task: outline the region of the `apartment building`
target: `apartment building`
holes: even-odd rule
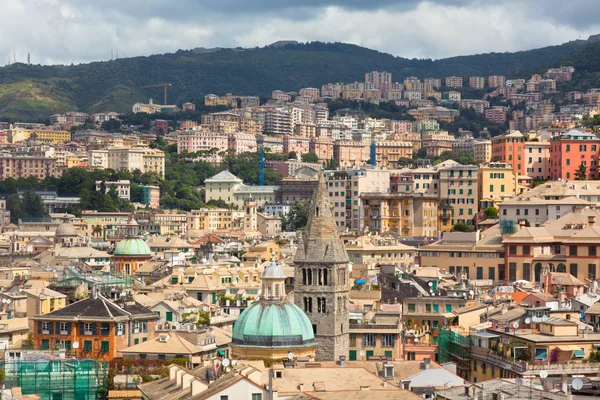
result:
[[[459,88],[463,86],[463,77],[452,76],[450,77],[446,77],[445,80],[445,85],[446,87]]]
[[[422,137],[422,146],[426,151],[427,155],[435,157],[440,155],[445,152],[453,150],[453,145],[456,140],[454,136],[444,131],[439,132],[423,134]]]
[[[361,194],[371,192],[389,192],[390,170],[370,169],[362,168],[362,169],[343,171],[324,171],[325,175],[330,201],[334,206],[332,212],[339,230],[342,231],[347,229],[358,231],[363,228],[364,212],[361,201]]]
[[[376,141],[375,148],[376,165],[380,167],[395,166],[398,164],[399,160],[408,158],[411,159],[413,154],[413,147],[410,142],[406,142],[394,140]]]
[[[32,177],[36,177],[40,180],[50,177],[61,177],[62,171],[57,167],[55,158],[42,156],[32,156],[9,153],[0,153],[0,180],[8,178],[15,178],[13,179]]]
[[[304,97],[310,100],[310,102],[313,102],[318,100],[320,96],[320,92],[318,88],[313,88],[309,87],[307,88],[303,88],[299,90],[299,95],[300,97]]]
[[[518,177],[514,172],[511,165],[498,162],[493,162],[486,165],[480,165],[478,172],[479,198],[479,209],[484,210],[489,207],[496,207],[500,202],[514,197],[519,194],[522,190],[518,183]]]
[[[474,159],[480,164],[484,164],[489,163],[492,159],[492,142],[489,140],[478,140],[474,141],[473,145]]]
[[[165,166],[165,158],[164,154],[161,150],[141,147],[110,147],[100,150],[91,150],[89,153],[89,166],[92,168],[122,170],[127,170],[131,172],[139,170],[143,173],[155,173],[164,178]]]
[[[365,83],[370,84],[379,89],[383,84],[392,84],[392,74],[388,72],[382,71],[373,71],[371,72],[365,73]]]
[[[444,203],[452,208],[452,216],[450,224],[453,226],[457,223],[465,223],[468,225],[474,225],[473,219],[478,210],[478,174],[477,176],[478,167],[461,165],[457,163],[452,164],[450,163],[446,166],[439,169],[440,198]]]
[[[550,142],[544,141],[528,141],[524,143],[524,155],[525,171],[526,175],[538,180],[548,180],[551,174],[550,153]]]
[[[11,125],[7,132],[7,138],[10,143],[16,143],[28,140],[29,139],[35,139],[39,141],[55,144],[69,142],[71,139],[71,133],[68,131],[61,131],[53,130],[51,126],[49,129],[27,129],[20,127],[15,127]]]
[[[339,140],[333,143],[333,158],[340,167],[360,167],[369,161],[370,155],[369,142],[365,142],[361,140]]]
[[[291,114],[289,110],[281,108],[265,108],[264,119],[263,131],[265,134],[276,135],[291,135],[293,131],[292,128],[292,123]]]
[[[306,137],[293,136],[285,135],[283,138],[283,152],[288,154],[292,152],[299,156],[307,154],[310,150],[309,142],[310,144],[310,139]]]
[[[177,150],[180,155],[182,152],[195,153],[201,151],[208,151],[212,149],[218,149],[218,152],[226,150],[228,146],[228,137],[224,134],[199,129],[197,130],[177,132]]]
[[[212,209],[207,209],[193,210],[187,213],[187,221],[189,236],[192,238],[201,237],[208,233],[218,231],[228,231],[240,229],[243,227],[244,215],[245,215],[244,211],[233,210],[227,209],[216,208]]]
[[[480,76],[473,76],[469,77],[469,87],[477,89],[484,89],[485,87],[485,78]]]
[[[333,141],[331,138],[323,137],[312,137],[309,141],[309,152],[316,154],[320,161],[329,161],[333,159]]]
[[[494,123],[499,124],[504,124],[506,121],[507,108],[505,107],[498,107],[496,106],[489,109],[484,110],[484,117],[488,120]]]
[[[485,110],[486,109],[490,108],[490,104],[489,102],[485,100],[473,99],[464,99],[459,102],[460,109],[461,108],[472,108],[479,114],[483,114]]]
[[[96,191],[101,191],[103,184],[105,193],[109,193],[111,189],[115,188],[114,189],[120,199],[130,200],[131,185],[129,180],[121,180],[117,181],[96,181],[95,183],[96,187]]]
[[[505,76],[497,75],[491,75],[493,76],[488,76],[488,87],[493,88],[504,86],[505,86],[506,81]]]
[[[577,172],[581,165],[585,168],[586,174],[585,179],[598,179],[598,152],[600,140],[596,135],[575,130],[572,130],[563,134],[550,139],[550,177],[554,180],[575,180],[578,176]]]
[[[516,174],[525,175],[525,163],[523,159],[523,153],[525,145],[525,137],[520,131],[513,131],[506,134],[492,138],[492,161],[497,162],[501,162],[512,165],[513,170]]]
[[[235,132],[227,135],[227,149],[233,149],[235,152],[235,154],[239,154],[247,152],[257,152],[257,139],[254,134],[241,132]]]
[[[545,199],[535,196],[530,196],[528,192],[527,195],[521,195],[517,197],[503,201],[499,206],[499,217],[501,221],[515,221],[526,220],[531,226],[536,227],[541,226],[548,221],[553,221],[572,212],[582,208],[594,206],[596,204],[575,196],[558,199]]]
[[[433,89],[438,89],[440,88],[442,83],[441,79],[437,78],[425,78],[424,80],[424,84],[427,85],[431,85]]]

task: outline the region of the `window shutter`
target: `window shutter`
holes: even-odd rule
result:
[[[84,323],[82,322],[80,322],[79,327],[79,332],[77,332],[81,335],[85,334],[84,333]]]
[[[91,327],[92,329],[92,335],[96,335],[97,333],[97,325],[96,323],[92,323]]]
[[[38,321],[38,334],[41,334],[42,332],[42,321]]]
[[[70,335],[72,331],[72,323],[70,322],[68,322],[66,326],[67,330],[67,333]]]
[[[49,326],[49,334],[54,334],[54,322],[53,324],[52,322],[48,324]]]

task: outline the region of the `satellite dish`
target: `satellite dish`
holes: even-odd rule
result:
[[[430,364],[431,360],[430,358],[425,358],[423,362],[424,362],[425,366],[426,365]]]
[[[521,378],[517,378],[515,381],[515,383],[517,386],[521,386],[523,384],[523,380]]]
[[[456,292],[454,292],[454,296],[457,297],[458,295],[458,293]]]
[[[541,370],[539,373],[540,378],[544,379],[548,377],[548,371],[546,370]]]
[[[2,298],[1,302],[4,303],[8,302],[7,301],[7,299],[6,298]]]
[[[23,292],[24,290],[21,286],[19,289],[19,292]]]
[[[360,353],[361,356],[364,356],[365,355],[365,351],[363,350],[361,350]]]
[[[571,384],[571,385],[574,390],[578,390],[582,389],[583,385],[583,381],[579,378],[574,378]]]
[[[470,290],[469,293],[472,297],[475,293],[473,290]]]
[[[517,329],[519,326],[519,324],[516,320],[512,325],[514,329]]]
[[[531,322],[531,318],[527,317],[529,318],[526,318],[525,323],[529,325],[530,323],[531,325],[532,320]]]
[[[75,350],[76,349],[79,347],[79,341],[78,343],[77,341],[73,343],[72,346]]]
[[[293,353],[292,351],[288,353],[288,360],[294,360],[294,351]]]
[[[237,364],[237,360],[231,360],[231,364],[232,366],[236,366]]]
[[[414,339],[415,344],[416,343],[420,342],[419,341],[419,340],[416,336]]]
[[[226,358],[222,360],[222,363],[223,367],[228,367],[230,364],[230,360]]]
[[[430,287],[434,286],[433,285],[433,282],[429,282],[428,285]]]

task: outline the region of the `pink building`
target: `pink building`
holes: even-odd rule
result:
[[[452,76],[450,77],[446,77],[445,80],[445,86],[447,87],[458,88],[463,86],[463,77]]]
[[[180,121],[179,124],[179,129],[182,130],[189,130],[199,125],[198,124],[196,121],[185,120],[187,121]]]
[[[154,129],[155,133],[165,133],[165,134],[169,132],[169,126],[168,122],[169,121],[158,119],[153,122],[155,122],[155,126]]]
[[[494,123],[500,124],[504,124],[506,121],[506,111],[504,107],[494,107],[490,109],[487,109],[484,111],[484,115],[486,119]]]
[[[550,142],[544,141],[528,141],[524,143],[524,153],[525,175],[537,180],[545,180],[549,178],[551,174],[550,171]]]
[[[202,130],[196,131],[187,131],[178,133],[177,137],[178,153],[186,151],[189,153],[194,153],[200,151],[207,151],[213,149],[217,149],[217,152],[225,151],[228,147],[228,139],[226,135]]]
[[[333,159],[333,141],[331,138],[323,137],[315,137],[310,139],[309,144],[309,151],[316,154],[320,161],[328,161]]]
[[[550,139],[550,157],[551,171],[550,175],[551,179],[574,180],[577,176],[577,171],[582,164],[586,167],[586,178],[591,180],[598,179],[598,152],[600,141],[594,134],[582,132],[577,130],[572,130],[559,136],[554,137]]]
[[[350,140],[339,140],[334,143],[333,148],[333,157],[340,167],[345,167],[362,166],[367,163],[370,157],[369,144],[360,141]]]
[[[256,136],[252,134],[248,133],[236,132],[228,135],[228,148],[234,150],[236,154],[239,154],[247,152],[257,152],[257,143]]]
[[[291,136],[287,135],[283,137],[283,153],[289,153],[293,152],[300,156],[309,152],[309,147],[310,139],[305,137]]]

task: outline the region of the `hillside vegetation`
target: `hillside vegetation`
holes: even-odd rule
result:
[[[394,80],[402,81],[405,76],[432,77],[502,74],[511,76],[551,65],[585,47],[585,41],[575,41],[560,45],[513,53],[495,53],[455,57],[438,60],[402,58],[353,45],[338,43],[322,43],[292,44],[282,47],[270,47],[251,49],[221,49],[213,52],[181,51],[174,53],[67,66],[43,66],[18,63],[0,68],[0,116],[19,118],[42,118],[57,112],[76,110],[91,112],[108,111],[127,112],[135,101],[147,101],[150,96],[162,102],[162,88],[140,89],[141,86],[164,82],[174,84],[169,90],[169,103],[180,103],[191,100],[199,100],[208,93],[223,94],[230,92],[236,94],[269,95],[273,89],[294,90],[307,86],[320,87],[322,83],[363,81],[365,71],[384,70],[394,73]]]

